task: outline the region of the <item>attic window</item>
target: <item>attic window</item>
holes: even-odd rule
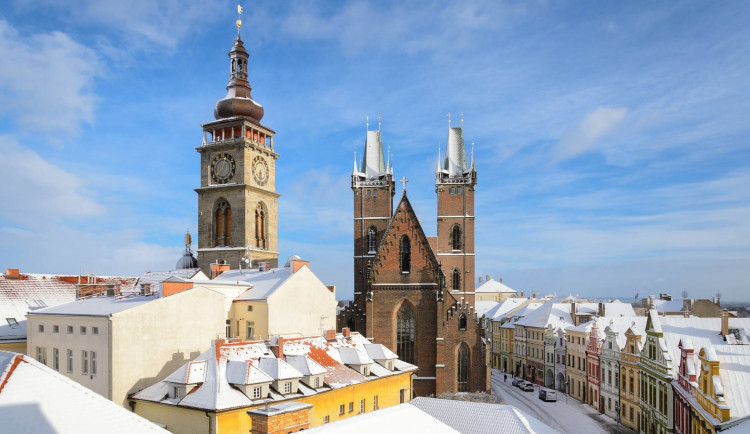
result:
[[[284,385],[284,394],[288,394],[292,392],[292,383],[290,382],[285,382]]]
[[[13,328],[17,328],[20,326],[15,318],[6,318],[6,320],[12,329]]]
[[[261,397],[261,387],[254,387],[253,390],[253,394],[252,392],[253,399],[260,399]]]

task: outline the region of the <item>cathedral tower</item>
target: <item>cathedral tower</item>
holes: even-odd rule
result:
[[[274,267],[278,265],[277,228],[277,203],[280,195],[275,192],[275,163],[279,156],[274,149],[274,131],[260,123],[264,113],[263,107],[252,99],[250,85],[248,81],[248,54],[240,37],[238,28],[237,38],[229,53],[230,63],[230,75],[226,96],[217,102],[214,113],[215,121],[204,124],[202,145],[196,149],[201,155],[201,186],[197,189],[199,210],[198,243],[198,266],[210,276],[210,264],[217,262],[236,268],[250,260],[254,266],[260,262],[268,262]]]
[[[365,332],[363,319],[364,311],[364,299],[369,265],[374,257],[393,212],[394,181],[391,163],[384,158],[381,131],[379,122],[377,131],[370,131],[368,126],[361,168],[357,168],[357,162],[355,157],[351,185],[354,195],[354,294],[355,310],[347,325],[363,333]]]
[[[474,283],[475,265],[474,242],[474,194],[477,178],[472,152],[471,160],[468,164],[462,127],[449,127],[445,159],[441,165],[439,154],[436,176],[437,212],[437,246],[436,253],[446,277],[446,288],[458,298],[464,298],[473,305],[474,299]]]

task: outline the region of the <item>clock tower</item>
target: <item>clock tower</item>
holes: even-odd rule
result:
[[[230,62],[230,76],[225,97],[217,102],[214,114],[216,120],[203,125],[203,138],[201,146],[196,149],[201,155],[201,186],[195,190],[198,194],[198,266],[210,277],[212,263],[223,263],[234,269],[240,266],[247,267],[245,259],[249,259],[256,268],[260,262],[268,262],[273,267],[278,266],[277,225],[277,206],[279,195],[275,190],[275,163],[279,156],[274,149],[274,131],[260,123],[264,113],[263,107],[252,99],[248,75],[248,54],[240,37],[238,28],[237,38],[229,54]]]

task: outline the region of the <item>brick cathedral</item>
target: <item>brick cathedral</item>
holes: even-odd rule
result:
[[[354,300],[340,312],[340,324],[358,331],[375,343],[383,343],[398,354],[399,358],[420,367],[414,377],[414,392],[420,396],[460,391],[485,391],[489,389],[488,349],[483,340],[483,331],[474,309],[474,194],[477,182],[477,175],[473,160],[467,162],[462,126],[449,128],[444,162],[439,155],[435,179],[435,191],[437,195],[437,236],[427,238],[408,199],[405,184],[397,206],[393,208],[393,199],[396,192],[391,161],[385,160],[379,124],[377,131],[367,131],[361,168],[354,163],[351,186],[354,197]]]

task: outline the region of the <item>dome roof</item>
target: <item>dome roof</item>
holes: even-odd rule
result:
[[[184,269],[193,269],[198,268],[198,264],[197,260],[187,248],[182,257],[178,261],[175,267],[175,269],[179,270]]]
[[[288,257],[287,261],[284,266],[285,267],[291,267],[291,263],[294,261],[301,260],[301,257],[297,255],[292,255]]]

